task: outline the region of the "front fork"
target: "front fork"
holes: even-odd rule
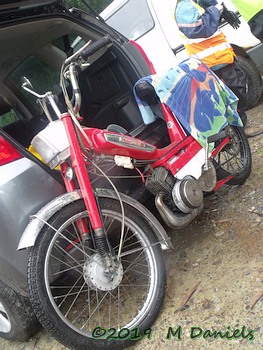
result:
[[[105,275],[109,276],[108,271],[115,271],[114,256],[111,254],[103,223],[98,201],[91,185],[84,159],[81,150],[74,125],[69,114],[65,113],[61,117],[63,123],[69,140],[70,150],[71,165],[67,162],[61,163],[61,172],[67,192],[75,191],[76,187],[74,180],[73,174],[75,174],[81,191],[90,222],[94,240],[97,250],[100,255],[104,265]],[[82,241],[88,240],[92,242],[90,230],[85,219],[80,219],[77,221],[77,225]],[[110,280],[113,277],[109,277]]]

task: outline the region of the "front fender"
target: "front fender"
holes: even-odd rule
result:
[[[33,215],[30,222],[23,233],[19,242],[17,250],[28,248],[34,246],[36,240],[40,232],[45,224],[54,214],[65,206],[69,204],[82,198],[81,190],[77,190],[72,192],[66,193],[56,198],[48,203],[37,212],[37,214]],[[121,198],[123,202],[131,206],[140,212],[145,218],[151,226],[156,236],[160,242],[161,246],[163,250],[172,249],[173,247],[169,237],[164,229],[160,223],[150,211],[139,202],[132,198],[120,193]],[[113,190],[105,189],[95,189],[99,197],[102,197],[118,199],[117,195]]]

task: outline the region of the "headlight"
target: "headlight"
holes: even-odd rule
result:
[[[62,121],[60,120],[49,123],[47,127],[37,134],[33,139],[31,143],[35,149],[49,166],[52,169],[68,158],[70,154],[69,144],[65,129]]]

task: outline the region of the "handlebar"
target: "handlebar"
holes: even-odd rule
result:
[[[94,53],[101,49],[107,45],[112,42],[112,41],[109,35],[107,35],[91,44],[90,45],[90,41],[88,42],[81,48],[71,56],[67,58],[64,62],[64,65],[69,65],[66,76],[71,82],[72,87],[75,100],[74,106],[73,107],[74,113],[78,113],[80,109],[81,103],[81,96],[77,77],[77,73],[75,67],[77,64],[76,62],[79,58],[86,59]]]
[[[73,62],[77,59],[81,57],[84,59],[86,59],[93,54],[107,45],[112,42],[112,41],[109,35],[108,34],[91,44],[91,41],[89,41],[81,48],[71,56],[66,59],[64,63],[67,64],[69,64]]]
[[[60,118],[61,114],[60,110],[59,109],[55,100],[56,100],[56,96],[50,91],[49,91],[44,94],[39,94],[34,91],[32,86],[30,82],[25,77],[23,78],[27,80],[23,82],[22,87],[25,90],[34,96],[36,96],[37,97],[39,102],[42,101],[41,105],[47,117],[50,122],[52,121],[52,118],[50,114],[47,106],[47,102],[50,104],[58,118]]]

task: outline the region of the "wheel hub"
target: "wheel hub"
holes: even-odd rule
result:
[[[208,167],[206,168],[203,167],[202,169],[202,173],[199,179],[198,180],[199,185],[202,191],[206,192],[210,192],[213,191],[217,181],[216,170],[211,160],[208,160]]]
[[[83,273],[84,279],[87,284],[92,289],[98,289],[104,291],[110,291],[115,289],[119,285],[122,280],[123,274],[123,268],[121,262],[117,265],[111,279],[110,279],[104,268],[102,260],[99,254],[96,254],[86,261],[83,268]]]
[[[228,131],[229,136],[230,140],[230,143],[228,145],[227,144],[223,150],[229,153],[231,156],[236,157],[240,152],[240,144],[239,140],[237,136],[233,131],[231,128]]]

